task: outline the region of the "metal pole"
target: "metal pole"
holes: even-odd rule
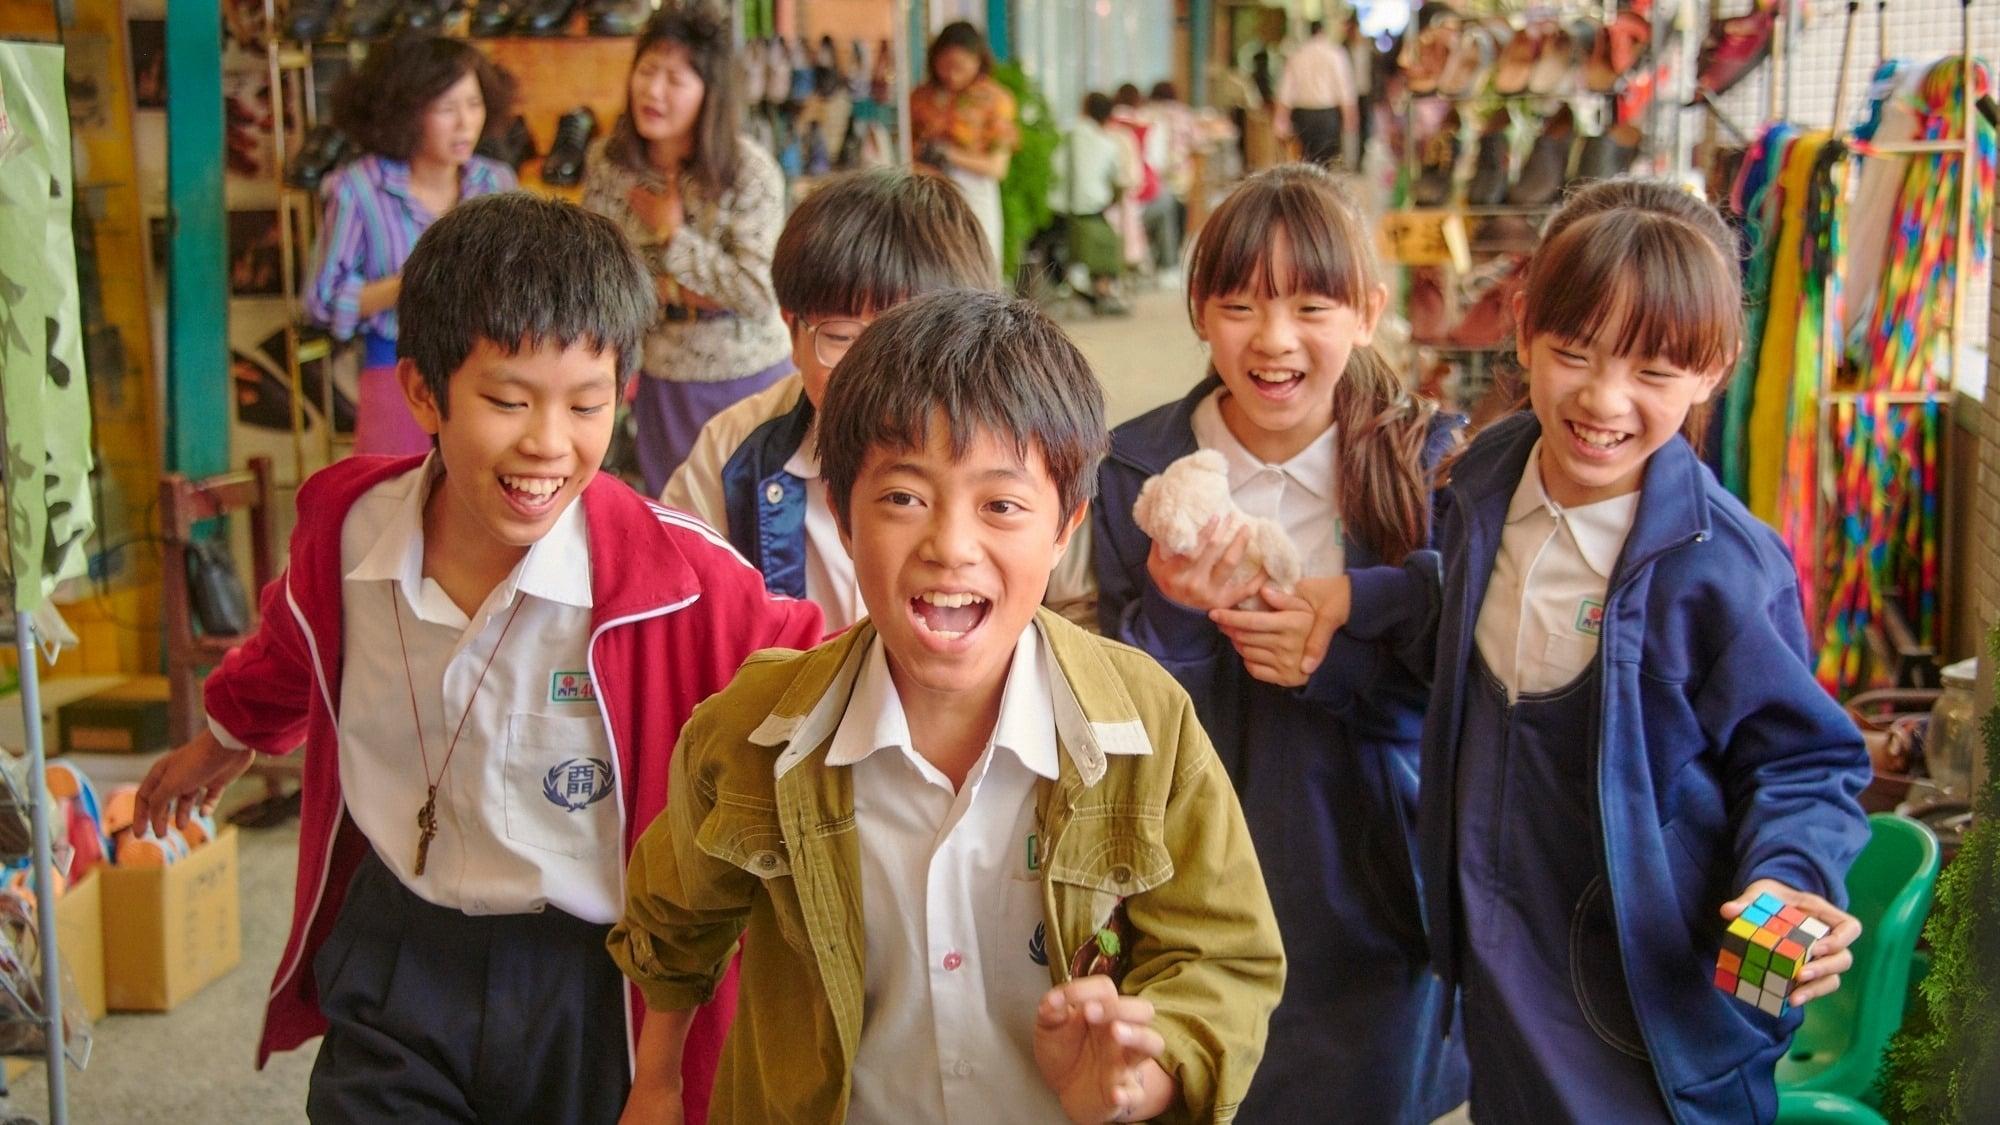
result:
[[[30,614],[18,610],[15,615],[20,694],[29,767],[27,782],[33,840],[33,874],[41,965],[42,1021],[46,1036],[46,1059],[50,1125],[68,1125],[60,965],[58,951],[52,849],[46,793],[45,765],[34,625]]]

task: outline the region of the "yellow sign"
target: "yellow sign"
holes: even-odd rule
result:
[[[1462,217],[1455,212],[1435,210],[1391,212],[1383,217],[1382,230],[1384,252],[1392,262],[1412,266],[1437,266],[1450,265],[1462,273],[1471,269],[1469,245]]]

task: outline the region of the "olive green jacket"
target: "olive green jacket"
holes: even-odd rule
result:
[[[844,1120],[862,1027],[865,939],[851,771],[823,763],[874,631],[866,620],[810,652],[767,651],[751,657],[728,688],[698,707],[684,727],[671,766],[668,805],[631,852],[626,916],[608,938],[612,955],[656,1011],[688,1010],[712,997],[740,936],[743,950],[738,1009],[717,1076],[710,1121],[823,1123]],[[1123,899],[1131,933],[1123,992],[1151,1000],[1180,1098],[1164,1120],[1227,1123],[1251,1082],[1284,981],[1283,955],[1263,878],[1233,790],[1184,692],[1151,658],[1132,648],[1087,633],[1045,609],[1036,616],[1053,659],[1054,720],[1062,752],[1057,780],[1038,782],[1047,958],[1053,984],[1066,981],[1072,956]]]

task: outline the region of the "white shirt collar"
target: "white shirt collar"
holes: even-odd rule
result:
[[[434,450],[419,468],[389,483],[403,489],[395,512],[385,524],[377,541],[344,578],[361,581],[384,580],[398,582],[408,604],[416,608],[425,605],[423,565],[423,511],[432,489],[444,472]],[[506,605],[517,591],[580,608],[592,607],[589,545],[579,500],[572,502],[502,583],[503,597],[493,604]]]
[[[1053,781],[1058,775],[1058,749],[1053,722],[1054,705],[1040,629],[1031,623],[1017,642],[990,745],[1007,748],[1034,774]],[[827,766],[853,766],[882,749],[895,748],[915,753],[906,716],[891,678],[882,641],[877,637],[869,640],[869,650],[856,677],[846,711],[827,753]]]
[[[1543,512],[1556,523],[1567,525],[1580,553],[1591,570],[1605,579],[1610,577],[1635,519],[1640,493],[1636,491],[1594,503],[1563,508],[1547,495],[1540,467],[1541,442],[1539,438],[1532,450],[1509,506],[1505,523],[1511,525],[1537,512]]]
[[[1229,393],[1227,388],[1219,388],[1197,405],[1190,423],[1199,445],[1222,453],[1226,459],[1229,484],[1232,491],[1240,489],[1261,473],[1278,471],[1314,497],[1332,503],[1335,499],[1337,464],[1337,427],[1331,426],[1291,459],[1279,464],[1265,462],[1249,451],[1230,430],[1220,411],[1220,401]]]
[[[820,477],[820,463],[817,453],[816,434],[809,434],[783,466],[783,471],[801,480],[812,480]]]

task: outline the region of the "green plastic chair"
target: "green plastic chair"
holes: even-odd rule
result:
[[[1851,1098],[1837,1094],[1807,1091],[1785,1091],[1780,1093],[1778,1114],[1774,1125],[1886,1125],[1886,1121],[1879,1112]]]
[[[1870,816],[1871,837],[1846,877],[1850,910],[1863,924],[1863,935],[1852,948],[1854,963],[1838,991],[1804,1006],[1805,1019],[1775,1071],[1780,1092],[1832,1094],[1871,1106],[1878,1103],[1876,1084],[1883,1056],[1902,1019],[1910,987],[1913,954],[1931,903],[1940,867],[1941,847],[1932,830],[1915,820],[1890,814]],[[1825,1116],[1798,1120],[1836,1120]],[[1806,1113],[1804,1101],[1793,1108]]]

